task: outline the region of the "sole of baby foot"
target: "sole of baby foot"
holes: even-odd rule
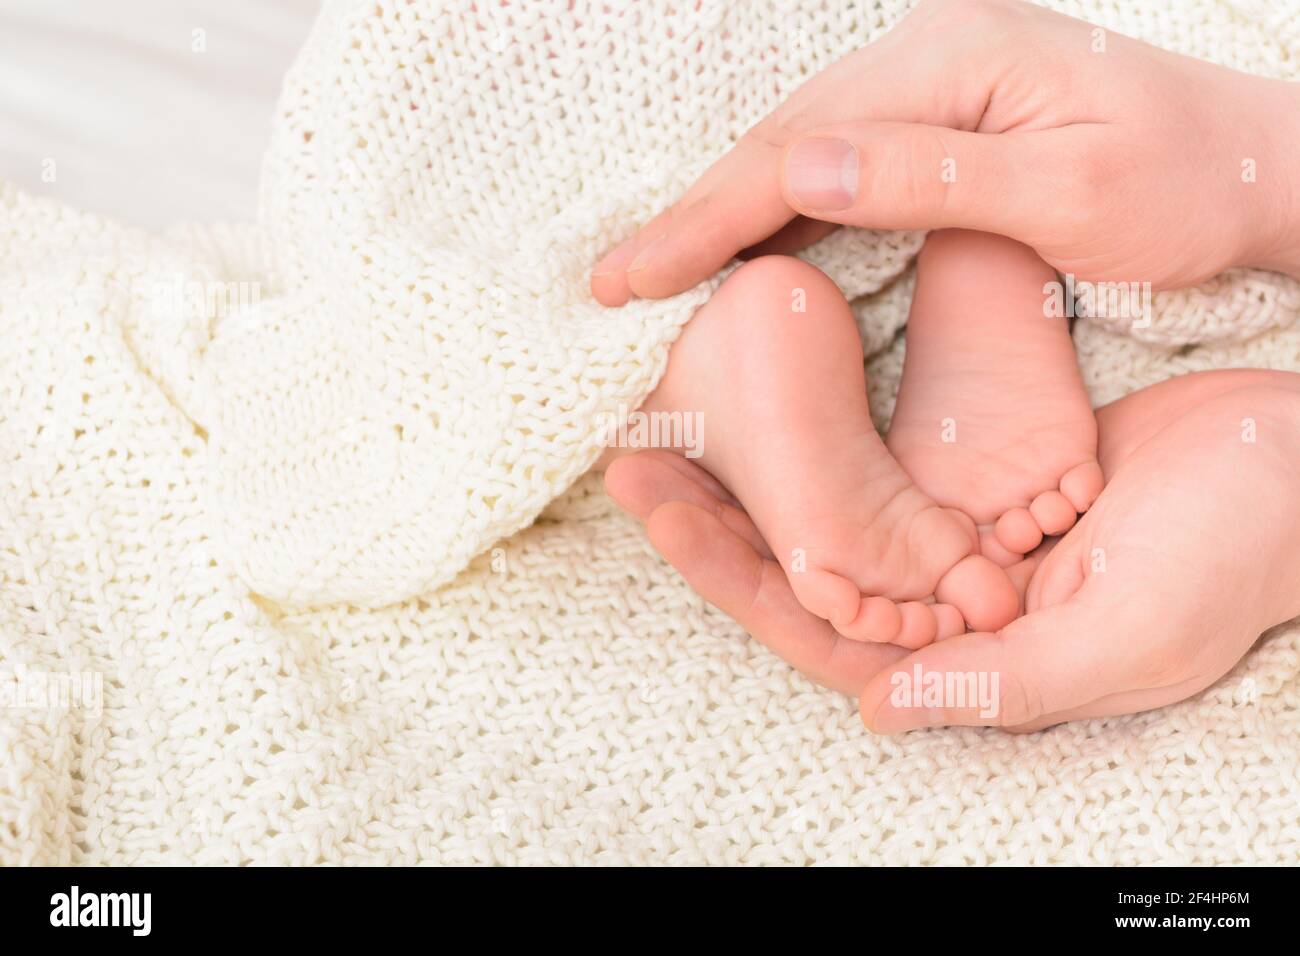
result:
[[[864,515],[855,515],[840,521],[836,529],[819,528],[786,540],[776,553],[793,553],[788,541],[817,539],[824,546],[808,553],[800,549],[787,568],[794,594],[807,609],[829,621],[841,635],[855,640],[894,643],[913,648],[966,629],[995,630],[1012,621],[1019,611],[1019,597],[1007,574],[991,561],[975,552],[977,541],[974,523],[965,515],[934,505],[912,487],[906,493],[890,497],[891,504],[913,500],[916,510],[902,518],[889,507],[870,520],[856,525],[856,531],[846,537],[843,530]]]
[[[908,323],[903,377],[887,444],[918,486],[940,504],[966,511],[980,526],[980,552],[1000,566],[1009,568],[1047,537],[1067,531],[1101,491],[1095,418],[1077,365],[1067,319],[1044,316],[1043,288],[1056,274],[1027,247],[1005,238],[961,230],[941,230],[930,235],[918,261],[917,286]]]
[[[699,464],[716,477],[745,508],[790,579],[793,591],[805,608],[862,640],[921,642],[953,628],[952,616],[942,611],[943,621],[920,606],[899,610],[895,604],[929,601],[945,576],[952,576],[939,603],[953,605],[970,626],[992,626],[989,612],[1012,587],[994,576],[969,573],[970,562],[951,572],[979,546],[973,523],[926,496],[892,457],[874,427],[868,403],[859,333],[849,305],[833,282],[814,267],[797,259],[768,255],[738,268],[694,317],[674,347],[667,372],[647,405],[653,409],[692,411],[710,427]],[[988,585],[996,592],[993,598],[972,589]]]

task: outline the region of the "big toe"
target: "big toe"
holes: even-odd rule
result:
[[[838,629],[861,617],[864,602],[857,586],[843,576],[814,566],[801,570],[787,569],[787,576],[796,598],[805,609],[829,622]]]
[[[883,643],[897,643],[904,630],[905,621],[903,608],[886,598],[879,596],[860,597],[860,604],[856,612],[851,618],[832,621],[838,632],[851,639]],[[909,609],[907,622],[912,633],[917,631],[917,621]]]
[[[935,617],[937,626],[935,640],[940,641],[965,633],[966,629],[965,622],[960,612],[952,605],[937,603],[929,606]]]
[[[920,602],[904,602],[897,606],[902,624],[897,635],[892,642],[908,649],[918,649],[933,642],[938,637],[940,624],[932,605],[928,605]]]
[[[935,589],[935,597],[938,602],[954,606],[974,631],[996,631],[1015,619],[1020,609],[1019,595],[1006,572],[988,559],[979,555],[970,555],[958,562],[939,581]]]

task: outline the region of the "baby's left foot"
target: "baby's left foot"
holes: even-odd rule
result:
[[[652,417],[699,421],[698,463],[739,499],[784,569],[801,604],[849,637],[916,647],[965,629],[991,630],[1011,622],[1020,607],[1010,579],[996,564],[978,553],[975,527],[967,515],[942,507],[921,491],[888,452],[873,426],[864,379],[860,337],[847,301],[824,273],[797,259],[771,256],[754,259],[736,271],[691,321],[672,350],[665,375],[641,409]]]
[[[920,488],[942,505],[963,510],[980,526],[980,552],[1006,568],[1049,536],[1066,532],[1100,493],[1104,481],[1097,460],[1097,426],[1080,374],[1066,319],[1044,316],[1044,284],[1055,280],[1055,273],[1030,248],[1003,237],[961,230],[932,232],[919,258],[917,284],[907,330],[904,372],[887,445]]]

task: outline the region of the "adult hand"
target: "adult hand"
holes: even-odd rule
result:
[[[990,724],[1027,731],[1075,718],[1123,714],[1171,704],[1208,686],[1233,667],[1264,629],[1300,614],[1300,567],[1292,543],[1300,532],[1300,510],[1291,505],[1298,472],[1295,437],[1300,421],[1298,376],[1266,372],[1217,372],[1172,379],[1099,410],[1100,455],[1109,483],[1093,507],[1061,541],[1012,570],[1026,593],[1027,614],[996,634],[971,633],[939,642],[910,654],[900,648],[849,641],[800,606],[754,526],[721,486],[698,467],[668,452],[642,452],[620,460],[607,472],[607,487],[617,500],[646,521],[652,542],[698,592],[798,669],[832,689],[859,696],[864,723],[884,733],[943,724]],[[893,699],[899,678],[912,680],[918,666],[925,675],[998,675],[996,706],[972,699],[963,707],[948,699],[933,708]],[[1261,437],[1245,443],[1240,429],[1247,420]]]
[[[905,657],[908,651],[892,645],[857,642],[840,636],[828,622],[811,614],[798,603],[783,571],[748,515],[714,478],[693,462],[669,451],[649,450],[622,457],[609,466],[605,479],[607,492],[623,507],[645,522],[651,542],[699,594],[738,622],[745,630],[811,679],[841,693],[857,696],[870,678],[886,666]]]
[[[793,594],[785,574],[750,518],[720,483],[695,463],[669,451],[647,450],[617,459],[606,472],[606,489],[619,504],[645,522],[651,542],[701,596],[737,621],[746,631],[808,677],[833,690],[856,697],[873,676],[908,656],[908,651],[898,646],[857,641],[842,637],[827,622],[803,608]],[[1010,571],[1022,589],[1033,564],[1028,562]]]
[[[711,275],[744,249],[791,252],[825,235],[836,223],[886,229],[964,227],[1006,235],[1028,244],[1057,269],[1090,281],[1149,281],[1158,289],[1194,284],[1234,265],[1252,265],[1300,274],[1300,176],[1292,152],[1300,137],[1300,85],[1251,76],[1171,53],[1028,4],[1006,0],[924,0],[893,31],[816,76],[752,129],[679,200],[595,266],[592,293],[605,305],[623,305],[632,295],[658,299],[684,290]]]
[[[1300,559],[1293,544],[1300,532],[1300,509],[1292,504],[1300,467],[1300,375],[1250,370],[1202,373],[1160,383],[1099,410],[1100,458],[1108,483],[1093,506],[1041,561],[1028,584],[1025,615],[996,634],[968,633],[922,649],[896,666],[897,672],[998,678],[998,705],[993,709],[973,700],[945,700],[935,707],[894,693],[893,667],[871,679],[859,699],[865,723],[885,732],[948,724],[993,724],[1031,730],[1072,719],[1133,713],[1178,702],[1209,686],[1231,669],[1265,630],[1300,614]]]

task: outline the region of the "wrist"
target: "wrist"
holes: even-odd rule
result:
[[[1255,178],[1251,185],[1258,190],[1255,202],[1242,204],[1243,209],[1251,210],[1252,222],[1247,224],[1249,240],[1238,264],[1281,272],[1300,278],[1300,83],[1265,79],[1260,102],[1264,110],[1261,121],[1268,132],[1268,142],[1251,171]],[[1247,181],[1246,162],[1256,157],[1247,157],[1243,161],[1243,182]]]

